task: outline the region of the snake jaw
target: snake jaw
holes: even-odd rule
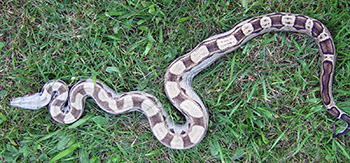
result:
[[[36,93],[34,94],[28,95],[21,97],[15,98],[10,101],[10,106],[23,108],[24,109],[36,110],[41,108],[47,105],[47,104],[50,100],[49,98],[48,101],[45,97],[44,100],[40,93]]]

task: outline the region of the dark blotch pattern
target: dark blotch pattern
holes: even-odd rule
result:
[[[51,104],[51,106],[56,106],[60,107],[67,101],[64,100],[54,99]]]
[[[219,51],[220,50],[218,46],[217,45],[216,41],[211,41],[213,42],[206,43],[205,45],[207,48],[209,52],[210,53],[214,53],[212,52]]]
[[[330,113],[332,116],[336,117],[339,117],[340,112],[339,111],[336,107],[333,107],[327,110],[329,114]]]
[[[144,100],[145,99],[140,98],[136,96],[134,96],[132,97],[133,103],[133,107],[137,108],[141,108],[141,105]]]
[[[350,123],[350,116],[346,114],[342,114],[341,118],[339,118],[347,122],[348,123]]]
[[[108,112],[112,112],[114,111],[109,108],[109,103],[107,101],[103,101],[98,98],[98,94],[101,90],[102,89],[98,87],[94,87],[93,98],[96,102],[102,109],[108,111]]]
[[[166,74],[164,78],[165,78],[165,81],[171,81],[176,82],[178,80],[178,76],[169,72],[167,73]]]
[[[197,118],[193,117],[193,119],[194,125],[205,126],[206,126],[205,123],[205,121],[203,117],[201,118]]]
[[[307,19],[305,16],[297,15],[299,16],[296,16],[295,22],[293,27],[298,30],[305,29],[305,26]]]
[[[329,105],[331,100],[330,97],[329,87],[331,76],[333,70],[333,66],[332,62],[328,61],[324,61],[322,65],[323,67],[323,73],[321,77],[321,81],[322,89],[321,87],[322,93],[321,91],[323,103],[326,105]]]
[[[192,146],[193,144],[190,140],[189,136],[187,134],[184,138],[183,136],[184,146],[185,147]]]
[[[86,93],[84,89],[84,86],[82,85],[80,85],[76,87],[72,93],[71,91],[70,98],[70,102],[74,103],[76,100],[76,98],[78,93],[84,95],[86,95]]]
[[[68,91],[65,86],[62,86],[58,88],[59,95],[60,94],[61,94]]]
[[[189,68],[191,66],[195,66],[193,65],[194,63],[189,56],[187,57],[186,57],[181,60],[184,64],[186,68]]]
[[[122,109],[124,105],[124,100],[123,99],[119,99],[117,102],[117,109]]]
[[[73,118],[78,119],[80,117],[82,110],[79,110],[74,107],[71,107],[71,114],[75,117]],[[84,107],[84,106],[83,104],[83,108],[80,109],[83,109]]]
[[[261,18],[257,19],[254,19],[249,22],[252,24],[252,25],[254,29],[253,33],[258,33],[259,32],[263,29],[260,24],[260,20]]]
[[[62,122],[63,122],[65,115],[61,114],[58,114],[58,115],[54,117],[57,121]]]
[[[168,133],[167,134],[162,140],[162,142],[169,146],[170,146],[170,143],[174,136],[172,134]]]
[[[313,22],[314,24],[312,28],[312,35],[313,37],[317,37],[321,34],[323,30],[323,26],[322,25],[319,21],[315,20]]]
[[[245,35],[241,29],[242,28],[238,28],[238,30],[236,30],[233,34],[236,39],[238,42],[238,44],[242,41],[245,36]],[[223,36],[226,37],[228,36]]]
[[[282,15],[278,15],[280,14],[276,15],[271,15],[270,18],[271,18],[272,24],[271,26],[275,28],[279,28],[278,29],[284,26],[281,21],[282,19]]]
[[[329,38],[321,42],[319,42],[320,49],[321,49],[323,54],[327,54],[334,55],[334,47],[331,39]]]
[[[149,119],[153,128],[155,125],[164,121],[164,119],[162,119],[163,117],[161,114],[157,113],[158,114],[151,116],[153,117],[149,117]]]
[[[187,98],[181,93],[179,93],[179,95],[173,98],[173,100],[174,102],[179,104],[185,100]]]
[[[54,93],[54,89],[53,91],[52,87],[49,87],[47,90],[48,93],[52,96]]]

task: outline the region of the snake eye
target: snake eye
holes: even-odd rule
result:
[[[180,131],[182,132],[179,134],[183,135],[187,132],[183,131]]]

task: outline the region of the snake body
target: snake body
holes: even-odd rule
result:
[[[287,13],[271,13],[246,20],[240,23],[230,30],[224,33],[219,34],[206,39],[200,43],[191,51],[172,62],[166,72],[164,79],[164,88],[167,96],[171,102],[186,118],[185,124],[175,124],[169,117],[156,97],[146,93],[137,91],[119,94],[115,93],[111,88],[99,81],[94,81],[90,79],[78,82],[69,90],[68,86],[62,81],[58,80],[45,84],[41,92],[35,94],[13,99],[9,104],[13,106],[31,109],[37,109],[49,104],[49,112],[55,121],[67,124],[72,123],[79,119],[83,112],[85,100],[88,97],[93,98],[99,107],[105,111],[112,114],[119,114],[132,111],[139,111],[145,114],[149,121],[151,129],[154,135],[161,143],[170,148],[177,149],[185,149],[193,147],[201,141],[205,135],[208,128],[208,114],[205,106],[200,98],[191,88],[191,82],[195,75],[208,66],[223,55],[233,51],[249,40],[257,36],[267,32],[280,31],[287,31],[304,33],[315,39],[319,47],[321,55],[321,75],[320,79],[321,87],[321,95],[324,106],[331,115],[345,121],[347,125],[344,130],[338,133],[334,132],[334,136],[344,134],[349,130],[350,116],[337,107],[332,96],[332,83],[336,56],[335,51],[335,47],[330,33],[326,27],[319,20],[303,15]]]

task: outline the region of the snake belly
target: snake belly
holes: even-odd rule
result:
[[[44,85],[42,92],[17,98],[10,101],[10,106],[32,109],[38,109],[49,104],[49,112],[55,121],[67,124],[72,123],[79,119],[83,113],[85,100],[88,97],[93,98],[99,107],[105,111],[112,114],[119,114],[132,111],[140,111],[148,118],[151,129],[154,135],[161,143],[170,148],[177,149],[187,149],[192,147],[199,143],[205,135],[208,128],[208,115],[206,107],[198,95],[192,90],[191,83],[195,75],[208,66],[223,55],[233,51],[249,40],[266,32],[285,31],[304,33],[313,38],[319,46],[322,61],[320,82],[321,88],[321,95],[324,106],[331,115],[345,121],[347,125],[341,132],[336,133],[334,128],[334,136],[342,135],[349,131],[350,116],[336,106],[332,93],[332,83],[336,56],[334,44],[330,32],[319,20],[303,15],[287,13],[271,13],[246,20],[240,23],[227,32],[215,35],[201,42],[191,51],[172,62],[166,72],[164,79],[164,87],[166,95],[174,106],[185,116],[186,120],[185,124],[178,124],[174,123],[160,103],[157,98],[150,94],[136,91],[132,92],[118,94],[106,85],[99,81],[94,81],[90,79],[78,82],[69,90],[68,86],[61,80],[52,81]]]

